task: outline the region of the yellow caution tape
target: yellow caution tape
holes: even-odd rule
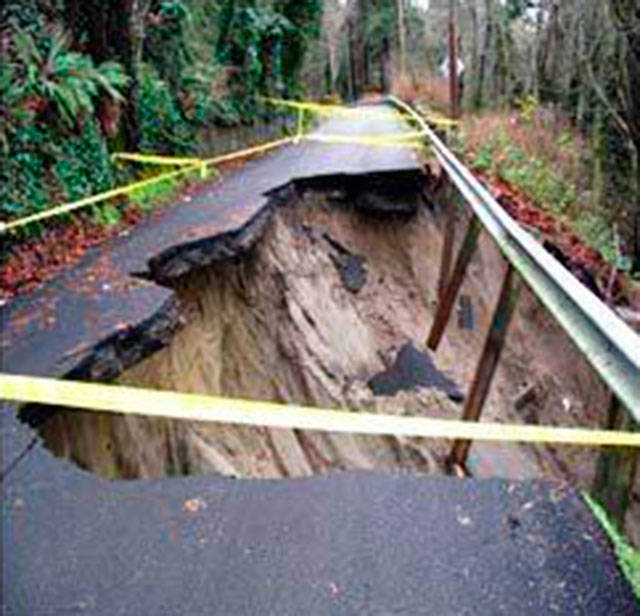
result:
[[[183,166],[183,169],[162,174],[153,178],[137,182],[73,202],[60,205],[38,213],[9,222],[0,221],[0,233],[26,225],[30,223],[64,214],[86,206],[104,201],[114,197],[126,194],[143,187],[188,173],[194,170],[199,170],[202,178],[206,178],[208,166],[263,152],[290,143],[298,143],[301,139],[329,143],[355,144],[375,146],[402,147],[421,147],[420,143],[402,143],[423,136],[421,132],[417,132],[395,135],[350,136],[332,135],[302,135],[303,124],[301,112],[299,117],[296,137],[289,137],[227,154],[207,159],[126,153],[116,153],[112,155],[113,160],[124,160],[154,164]],[[375,113],[361,108],[348,108],[343,106],[301,102],[278,99],[263,99],[274,104],[285,105],[298,109],[300,112],[308,110],[319,112],[356,114]]]
[[[30,223],[46,219],[70,212],[85,206],[101,202],[165,180],[187,174],[193,171],[199,170],[202,176],[203,170],[208,166],[247,156],[272,149],[293,141],[293,138],[286,138],[216,157],[207,160],[195,159],[193,165],[185,164],[184,168],[174,171],[165,173],[146,180],[140,181],[73,202],[60,205],[32,215],[8,222],[0,220],[0,233],[24,226]],[[158,159],[185,160],[168,157],[137,155],[121,153],[119,157],[127,156],[131,161],[133,156]],[[180,163],[163,163],[162,164],[182,164]]]
[[[177,157],[160,155],[150,155],[130,153],[119,152],[111,155],[112,161],[118,160],[122,160],[152,164],[184,166],[187,165],[196,165],[203,164],[202,159],[198,158]]]
[[[291,143],[295,141],[295,137],[289,137],[252,147],[239,151],[214,157],[203,161],[206,165],[213,165],[225,162],[239,158],[253,155],[259,153],[265,152],[272,149]]]
[[[350,117],[380,118],[389,119],[390,113],[385,113],[375,109],[368,108],[367,106],[349,107],[341,105],[326,104],[307,102],[284,100],[286,99],[262,99],[267,102],[276,106],[290,107],[299,111],[307,111],[319,115],[342,115]],[[400,116],[406,115],[394,110],[393,115]]]
[[[114,153],[111,157],[112,161],[119,160],[123,160],[148,164],[186,166],[198,166],[200,170],[201,179],[206,179],[208,175],[207,165],[200,158],[190,158],[155,155],[146,155],[131,153]]]
[[[356,137],[337,135],[310,134],[302,138],[307,141],[331,144],[360,145],[375,147],[394,147],[417,148],[421,148],[424,144],[420,142],[410,142],[396,141],[389,139],[377,139],[374,137]]]
[[[285,99],[263,98],[261,99],[274,105],[290,107],[294,109],[310,111],[317,114],[332,115],[345,115],[353,117],[354,115],[375,118],[388,118],[390,114],[385,114],[373,109],[366,108],[368,106],[350,107],[339,105],[287,100]],[[425,119],[433,124],[439,124],[445,126],[453,126],[458,124],[458,121],[446,117],[440,114],[428,113],[422,113]],[[399,115],[409,117],[409,114],[395,112]]]
[[[540,426],[472,422],[321,409],[301,406],[154,390],[25,376],[0,374],[0,398],[10,400],[117,413],[208,422],[320,431],[436,438],[536,443],[559,443],[587,446],[611,446],[640,447],[640,433]]]
[[[54,207],[39,213],[35,214],[16,220],[8,222],[0,222],[0,233],[5,232],[11,229],[24,226],[30,223],[60,215],[61,214],[70,212],[85,206],[97,203],[132,192],[143,187],[198,170],[201,166],[193,166],[162,174],[153,178],[137,182],[73,202]]]

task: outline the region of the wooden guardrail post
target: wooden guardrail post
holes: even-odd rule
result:
[[[632,493],[634,481],[638,467],[639,450],[635,448],[611,447],[603,447],[597,461],[596,472],[592,488],[592,496],[601,503],[618,526],[622,530],[624,526],[625,515],[629,505]],[[608,411],[606,429],[613,430],[638,431],[638,426],[618,398],[613,393]]]
[[[440,342],[449,319],[457,296],[465,276],[467,269],[475,250],[481,229],[481,225],[477,217],[473,216],[470,220],[450,278],[446,282],[443,292],[440,294],[436,314],[426,345],[432,350],[436,350]]]
[[[438,301],[441,301],[451,274],[451,265],[453,258],[453,251],[455,236],[455,230],[457,203],[455,199],[455,190],[449,181],[445,192],[446,212],[444,223],[444,234],[438,283]]]
[[[503,281],[498,301],[494,313],[492,321],[468,396],[463,410],[462,419],[466,421],[478,421],[494,375],[505,341],[509,324],[517,303],[521,286],[519,281],[514,281],[515,273],[513,267],[509,262]],[[448,461],[450,467],[459,466],[464,468],[471,444],[470,440],[455,440]]]

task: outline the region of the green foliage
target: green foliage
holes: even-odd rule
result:
[[[195,136],[192,130],[185,121],[166,81],[160,79],[155,68],[148,64],[144,64],[140,78],[141,100],[139,112],[139,117],[141,133],[141,146],[144,151],[172,153],[182,153],[187,152],[193,147]]]
[[[521,189],[539,203],[556,213],[562,214],[577,201],[577,192],[573,185],[565,181],[545,161],[527,158],[518,148],[508,148],[506,155],[506,162],[500,165],[499,175],[506,180]]]
[[[190,11],[186,4],[178,0],[160,2],[157,14],[157,21],[147,30],[144,46],[144,52],[145,60],[156,68],[160,77],[168,83],[173,94],[177,94],[180,87],[182,71],[193,64],[197,57],[192,42],[192,20]]]
[[[495,148],[495,144],[491,141],[484,142],[476,153],[474,160],[472,162],[472,167],[481,171],[487,171],[492,168]]]
[[[516,106],[520,112],[520,117],[524,120],[529,122],[533,120],[540,106],[540,102],[534,95],[528,95],[523,98],[516,101]]]
[[[139,205],[143,211],[149,211],[153,209],[156,203],[164,201],[173,197],[183,184],[187,176],[172,177],[141,187],[130,193],[129,198],[130,202]],[[157,169],[153,172],[153,176],[164,172]]]
[[[66,198],[71,201],[79,199],[90,194],[107,190],[113,185],[113,177],[109,154],[104,140],[100,134],[96,119],[92,118],[86,122],[80,134],[71,136],[65,139],[60,146],[60,153],[55,162],[55,173],[66,194]]]
[[[604,529],[613,546],[620,568],[631,585],[638,600],[640,600],[640,550],[632,548],[627,542],[610,519],[602,506],[593,499],[585,492],[583,492],[583,498],[594,516]]]
[[[79,115],[95,113],[94,103],[100,93],[104,92],[116,100],[123,100],[119,90],[126,85],[127,77],[116,62],[106,62],[95,68],[92,59],[88,56],[68,50],[69,38],[59,30],[38,40],[28,33],[19,29],[14,38],[18,69],[15,73],[15,78],[21,82],[22,96],[30,98],[32,107],[44,110],[51,107],[68,127],[74,126]]]
[[[285,17],[267,8],[259,8],[252,6],[238,7],[229,15],[224,34],[218,48],[218,56],[223,62],[227,62],[241,69],[237,74],[236,86],[242,84],[242,93],[251,95],[260,91],[264,92],[269,69],[270,67],[276,82],[276,89],[281,89],[283,41],[285,36],[291,37],[295,30],[293,24]]]
[[[5,157],[9,152],[9,142],[12,132],[13,124],[15,120],[23,120],[28,119],[29,113],[21,108],[20,103],[23,97],[24,91],[22,84],[16,81],[14,75],[14,69],[12,65],[8,63],[0,65],[0,151]]]
[[[50,133],[46,128],[32,124],[25,124],[13,132],[10,144],[10,155],[0,159],[0,217],[12,218],[37,212],[41,210],[48,202],[48,194],[43,179],[49,153],[50,141]]]
[[[121,213],[117,206],[110,203],[95,205],[92,209],[92,214],[94,221],[101,224],[110,226],[117,225],[121,219]]]
[[[26,0],[14,1],[10,0],[3,3],[0,9],[0,28],[9,33],[16,29],[20,29],[35,35],[42,35],[45,28],[45,18],[39,6],[39,0]]]
[[[529,155],[512,142],[507,131],[502,130],[491,135],[476,148],[471,164],[474,169],[495,175],[519,189],[538,204],[555,214],[568,217],[577,232],[586,244],[598,249],[607,261],[614,264],[619,260],[611,223],[611,214],[605,211],[583,208],[578,209],[578,202],[587,200],[575,184],[561,175],[548,160],[536,158]],[[566,131],[559,134],[554,141],[554,146],[558,150],[574,148],[574,137]],[[527,120],[533,118],[539,103],[531,97],[521,102],[521,108]],[[464,143],[459,147],[464,151]]]
[[[273,6],[258,6],[250,0],[225,0],[220,17],[220,33],[216,47],[216,55],[220,62],[236,67],[235,76],[231,83],[236,98],[250,102],[256,93],[284,95],[293,97],[300,93],[297,77],[303,60],[309,38],[318,35],[322,4],[319,0],[276,1]],[[254,108],[250,105],[243,112],[255,112]]]

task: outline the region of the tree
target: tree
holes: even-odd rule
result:
[[[621,115],[624,119],[623,129],[629,138],[632,157],[632,165],[634,181],[633,192],[634,203],[628,217],[627,235],[633,250],[632,258],[634,271],[640,272],[640,114],[640,5],[634,0],[611,0],[611,5],[618,31],[625,42],[625,63],[622,70],[619,92],[619,102]]]

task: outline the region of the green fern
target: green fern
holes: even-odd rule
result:
[[[126,86],[128,79],[120,65],[115,62],[105,62],[95,68],[91,57],[68,50],[69,38],[61,31],[56,31],[38,45],[32,35],[22,30],[18,30],[14,37],[15,48],[22,71],[23,95],[41,100],[44,105],[51,105],[65,124],[69,126],[75,126],[79,115],[95,113],[94,102],[102,92],[116,100],[124,100],[118,88]],[[48,52],[42,50],[48,47]]]

